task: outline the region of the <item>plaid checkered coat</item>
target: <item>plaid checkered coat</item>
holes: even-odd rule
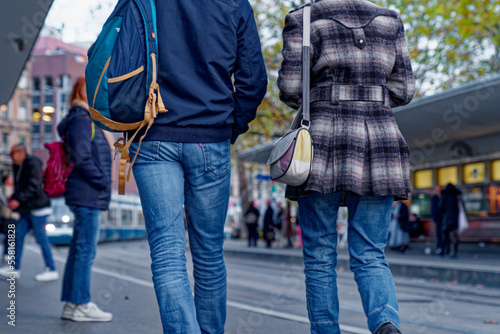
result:
[[[391,108],[409,103],[414,95],[414,79],[402,21],[397,13],[364,0],[318,0],[311,7],[311,131],[314,148],[314,155],[311,174],[304,186],[287,188],[286,197],[292,200],[315,191],[322,193],[349,191],[360,195],[379,196],[393,195],[398,199],[406,199],[410,190],[409,149],[396,123]],[[287,14],[283,34],[283,60],[279,74],[280,99],[292,108],[298,108],[302,101],[301,71],[302,61],[302,7]]]

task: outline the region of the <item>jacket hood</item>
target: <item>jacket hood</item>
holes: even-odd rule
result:
[[[61,137],[65,136],[72,119],[78,117],[87,117],[91,118],[89,112],[85,109],[79,106],[73,106],[69,111],[67,116],[61,121],[57,127],[58,132]]]
[[[456,188],[453,184],[449,183],[443,191],[445,193],[449,194],[453,194],[460,195],[461,193],[461,191]]]

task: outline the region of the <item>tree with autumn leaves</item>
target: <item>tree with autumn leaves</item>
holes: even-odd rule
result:
[[[399,10],[405,24],[407,37],[417,84],[417,95],[432,94],[441,90],[461,85],[479,79],[483,76],[499,72],[500,68],[499,58],[500,46],[500,0],[379,0],[378,4]]]
[[[391,8],[399,12],[405,24],[407,38],[417,85],[417,96],[433,94],[444,89],[455,87],[499,72],[500,68],[500,0],[379,0],[374,2],[385,7]],[[258,111],[257,118],[251,123],[249,132],[241,137],[243,148],[267,142],[272,138],[281,136],[287,129],[293,118],[293,111],[278,100],[279,92],[276,81],[282,58],[281,54],[282,42],[281,35],[285,16],[291,9],[301,5],[303,1],[250,0],[255,12],[256,21],[261,35],[262,47],[268,73],[269,83],[267,94]]]

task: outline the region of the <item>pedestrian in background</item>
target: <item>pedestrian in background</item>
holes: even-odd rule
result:
[[[263,225],[263,238],[266,243],[266,248],[270,248],[272,247],[272,243],[274,240],[274,221],[273,217],[274,215],[274,211],[272,208],[270,200],[267,200],[267,208],[264,216]]]
[[[73,234],[66,263],[63,281],[61,301],[65,302],[62,313],[61,318],[79,322],[84,321],[112,321],[112,314],[101,310],[95,303],[91,301],[90,290],[92,264],[96,253],[100,224],[101,210],[108,210],[111,194],[111,152],[102,130],[95,126],[90,117],[86,91],[85,79],[81,77],[76,81],[70,96],[70,102],[71,108],[68,114],[58,125],[59,136],[64,139],[70,160],[74,163],[74,167],[66,182],[65,200],[74,215]]]
[[[274,224],[275,231],[274,232],[275,240],[280,247],[283,243],[282,228],[282,219],[284,211],[283,206],[281,202],[278,203],[278,208],[276,211],[275,217]]]
[[[295,225],[296,233],[298,240],[298,245],[301,249],[303,247],[302,232],[300,224],[300,221],[298,211],[297,212],[295,219]]]
[[[391,223],[390,227],[389,234],[388,246],[393,250],[397,250],[403,253],[409,248],[410,238],[409,232],[410,224],[408,206],[404,203],[399,201],[394,204],[391,219]]]
[[[19,277],[25,236],[32,228],[34,233],[36,241],[40,246],[45,265],[45,270],[35,276],[35,280],[40,281],[50,281],[57,280],[59,276],[54,263],[50,246],[47,237],[45,228],[47,219],[51,213],[50,200],[43,191],[42,174],[42,161],[36,157],[27,154],[25,145],[15,145],[11,151],[11,156],[14,165],[13,169],[14,173],[14,194],[10,197],[9,204],[10,209],[16,211],[20,214],[20,218],[15,227],[15,254],[14,275]],[[9,267],[0,268],[0,275],[5,276],[9,276]]]
[[[133,169],[142,204],[151,252],[153,281],[159,307],[164,333],[223,333],[226,316],[226,271],[223,256],[224,226],[229,204],[231,159],[230,145],[236,141],[239,135],[247,131],[267,90],[267,76],[253,11],[248,0],[207,1],[203,0],[156,1],[158,51],[159,89],[168,112],[159,114],[143,141]],[[182,217],[183,205],[186,211],[189,248],[193,259],[194,299],[186,269],[186,235]],[[140,134],[130,148],[130,155],[134,156],[138,150]]]
[[[434,252],[434,254],[438,255],[442,255],[443,251],[443,237],[442,218],[442,213],[439,206],[440,203],[442,187],[438,185],[435,187],[433,196],[431,199],[431,214],[434,224],[435,228],[436,246]]]
[[[304,257],[308,311],[312,333],[340,334],[338,297],[336,284],[337,242],[336,218],[344,193],[348,212],[348,246],[350,254],[350,266],[359,289],[370,331],[379,334],[400,333],[398,306],[393,278],[385,257],[384,250],[387,243],[391,211],[393,201],[407,199],[410,188],[409,150],[395,122],[391,108],[409,103],[414,95],[414,80],[402,20],[396,12],[376,5],[366,0],[318,0],[311,5],[311,71],[310,128],[314,151],[311,173],[306,183],[298,187],[287,187],[286,198],[298,200],[304,247]],[[302,102],[302,55],[303,9],[299,8],[287,14],[283,34],[283,60],[278,80],[281,100],[294,109],[298,109]]]
[[[286,239],[287,243],[288,244],[284,247],[287,248],[293,248],[292,238],[293,234],[292,218],[290,202],[287,202],[287,206],[282,217],[283,217],[282,222],[282,227],[284,238]]]
[[[257,247],[258,233],[258,220],[260,213],[256,206],[254,202],[250,202],[249,208],[247,210],[244,217],[247,229],[248,235],[248,247]]]
[[[9,225],[14,225],[19,218],[19,214],[15,212],[9,208],[9,199],[14,192],[14,180],[10,174],[4,174],[2,177],[2,186],[0,191],[1,211],[1,232],[5,235],[3,243],[4,245],[3,254],[2,258],[4,262],[8,262],[8,257],[9,239],[8,237]],[[12,242],[15,239],[11,239]]]
[[[338,247],[342,249],[343,249],[347,246],[348,226],[348,211],[346,207],[340,207],[338,212],[337,215],[337,230],[339,234],[338,241]]]
[[[449,255],[453,258],[457,257],[459,243],[458,230],[459,209],[460,201],[461,191],[452,184],[450,182],[441,193],[441,197],[439,206],[442,217],[442,229],[444,237],[443,244],[443,255]]]

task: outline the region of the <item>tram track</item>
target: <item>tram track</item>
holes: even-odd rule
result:
[[[270,318],[293,327],[293,323],[308,327],[306,305],[304,277],[302,266],[294,264],[238,259],[227,257],[226,262],[228,274],[228,310],[233,309],[250,314],[260,315],[266,319]],[[488,288],[481,290],[473,286],[457,285],[441,282],[433,282],[426,280],[395,277],[400,306],[401,323],[405,333],[414,334],[422,333],[443,334],[455,333],[474,334],[488,334],[496,332],[488,330],[484,331],[465,328],[456,317],[460,317],[457,310],[463,309],[478,310],[487,310],[483,318],[487,318],[488,310],[500,308],[500,290]],[[152,289],[149,253],[145,248],[133,250],[143,246],[138,241],[123,247],[110,244],[100,246],[93,271],[97,273]],[[338,284],[340,288],[342,334],[360,334],[369,333],[366,328],[365,318],[352,274],[348,271],[340,271],[338,275]],[[446,311],[439,315],[451,314],[446,321],[430,320],[422,318],[421,314],[431,313],[445,296]],[[65,251],[55,253],[55,261],[65,262]],[[34,245],[26,245],[29,249],[39,253],[39,249]],[[191,279],[192,265],[188,259],[187,267]],[[124,257],[130,250],[134,255],[129,258]],[[260,327],[254,334],[262,333]]]

